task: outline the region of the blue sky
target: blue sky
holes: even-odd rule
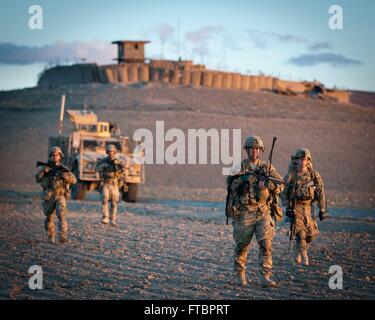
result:
[[[375,45],[372,34],[375,29],[375,1],[332,1],[326,0],[304,1],[290,0],[278,1],[224,0],[178,1],[163,0],[155,1],[145,0],[131,1],[121,0],[91,1],[3,0],[1,4],[0,35],[0,90],[35,86],[38,74],[46,67],[58,63],[67,64],[82,60],[103,64],[111,62],[116,53],[115,47],[109,43],[114,40],[125,39],[135,40],[140,39],[153,41],[146,48],[146,57],[173,59],[178,57],[178,42],[180,56],[184,59],[193,59],[195,63],[204,63],[209,68],[256,74],[260,72],[289,80],[319,80],[329,87],[335,86],[342,88],[375,91],[375,60]],[[329,15],[328,8],[334,4],[340,5],[343,10],[343,30],[331,30],[328,26]],[[32,30],[28,28],[29,7],[36,4],[43,8],[43,30]]]

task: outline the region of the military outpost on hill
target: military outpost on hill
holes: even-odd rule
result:
[[[205,65],[195,64],[190,60],[157,60],[145,58],[145,45],[150,41],[113,41],[118,47],[117,64],[105,65],[98,65],[94,63],[83,63],[66,66],[56,66],[45,70],[41,75],[38,82],[38,86],[47,87],[64,84],[101,83],[117,83],[130,84],[140,82],[144,83],[157,81],[166,84],[188,86],[197,88],[202,87],[220,89],[252,91],[264,90],[292,96],[312,97],[331,100],[349,104],[350,92],[343,90],[329,89],[319,82],[306,82],[286,81],[274,77],[262,75],[250,75],[206,69]]]

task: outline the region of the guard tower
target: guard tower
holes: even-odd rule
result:
[[[118,61],[118,64],[125,63],[144,63],[145,59],[145,52],[144,50],[145,44],[150,43],[150,41],[130,41],[121,40],[117,41],[113,41],[112,44],[117,44],[118,46],[118,56],[116,60]]]

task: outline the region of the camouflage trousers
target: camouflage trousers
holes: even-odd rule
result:
[[[56,213],[58,220],[58,229],[61,239],[67,239],[68,224],[66,220],[66,215],[67,211],[66,204],[66,199],[63,195],[58,197],[52,197],[49,199],[44,201],[42,205],[44,214],[46,216],[44,225],[48,235],[50,238],[55,237],[55,233],[54,218]]]
[[[311,213],[311,201],[305,202],[297,202],[295,206],[295,226],[296,244],[297,242],[296,251],[297,253],[301,253],[305,250],[307,250],[310,244],[317,236],[319,232],[316,220],[312,218]]]
[[[101,194],[102,196],[102,209],[103,219],[109,220],[107,219],[111,218],[112,222],[117,220],[117,210],[119,198],[120,194],[119,195],[119,190],[118,183],[115,181],[111,181],[109,182],[105,182],[102,188]],[[109,211],[109,203],[110,201],[111,209],[111,216],[110,218]]]
[[[234,257],[234,271],[240,274],[246,272],[246,266],[248,253],[252,238],[255,236],[259,246],[259,253],[258,257],[259,265],[259,272],[264,275],[271,275],[272,265],[272,241],[275,235],[275,223],[268,212],[262,214],[260,211],[251,212],[247,211],[241,214],[239,218],[233,221],[233,237],[235,242]]]

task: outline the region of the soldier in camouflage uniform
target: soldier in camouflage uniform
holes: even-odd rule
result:
[[[292,237],[296,236],[295,261],[297,264],[301,264],[303,259],[303,265],[309,265],[309,261],[307,252],[310,244],[318,236],[318,229],[315,214],[312,218],[311,214],[313,202],[316,201],[320,209],[319,213],[319,217],[321,221],[328,217],[326,201],[323,182],[319,173],[312,168],[312,160],[310,151],[304,148],[296,150],[292,157],[288,172],[284,179],[285,183],[285,188],[284,192],[287,210],[286,215],[292,222],[291,233],[292,231]]]
[[[111,144],[106,147],[106,152],[108,156],[103,159],[98,160],[96,167],[96,171],[98,171],[102,180],[102,188],[101,192],[102,198],[102,212],[103,216],[101,222],[104,224],[108,224],[110,221],[112,226],[117,226],[117,206],[119,199],[120,194],[119,191],[119,180],[123,173],[124,168],[121,162],[116,157],[117,150],[115,145]],[[109,200],[111,203],[111,216],[109,216]]]
[[[264,145],[260,137],[256,136],[249,136],[245,142],[244,147],[249,157],[241,162],[241,170],[238,174],[247,173],[255,173],[252,175],[239,177],[232,180],[229,176],[226,182],[232,181],[229,187],[231,198],[230,204],[231,208],[233,223],[233,237],[235,242],[234,259],[234,270],[240,282],[244,287],[247,283],[246,276],[246,266],[248,252],[254,233],[259,246],[259,270],[263,287],[276,287],[277,285],[274,281],[270,279],[272,267],[272,241],[275,235],[275,222],[271,215],[270,200],[274,194],[277,198],[283,188],[268,180],[261,179],[259,172],[268,172],[268,167],[267,163],[259,159],[260,151],[264,152]],[[283,179],[278,173],[272,165],[270,171],[270,176],[279,180]]]
[[[55,238],[54,215],[56,214],[59,220],[58,224],[58,228],[60,236],[60,242],[63,243],[67,241],[67,237],[68,225],[66,219],[67,207],[66,209],[67,200],[70,195],[70,186],[76,183],[76,178],[72,172],[65,166],[61,162],[63,154],[59,147],[52,147],[49,154],[49,160],[47,164],[42,167],[36,175],[36,182],[40,184],[43,188],[42,196],[43,204],[42,204],[44,213],[46,217],[45,220],[45,228],[47,232],[49,240],[53,243],[55,242]]]

